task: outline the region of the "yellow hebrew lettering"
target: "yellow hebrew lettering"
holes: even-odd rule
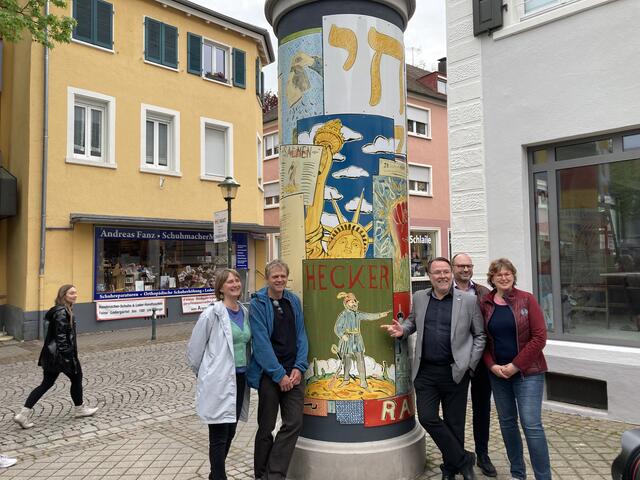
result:
[[[395,153],[402,153],[403,148],[404,146],[404,142],[405,134],[404,127],[399,125],[394,125],[394,137],[396,141],[396,149]]]
[[[346,71],[350,70],[354,64],[356,59],[358,44],[356,34],[351,29],[339,27],[333,24],[329,32],[328,41],[330,45],[338,48],[342,48],[347,51],[348,55],[343,65],[343,69]]]
[[[378,32],[374,27],[370,27],[368,34],[368,42],[370,47],[376,52],[372,59],[370,72],[371,78],[371,88],[370,105],[375,106],[380,102],[382,90],[380,71],[380,64],[383,55],[389,55],[399,61],[399,112],[401,115],[404,111],[404,85],[403,76],[404,54],[403,46],[401,42],[388,35]]]

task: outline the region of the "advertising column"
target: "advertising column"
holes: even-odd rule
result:
[[[406,341],[393,340],[379,326],[407,316],[410,306],[410,266],[407,197],[406,122],[406,90],[403,33],[415,7],[415,0],[340,1],[268,0],[264,10],[279,39],[278,57],[281,212],[281,255],[291,268],[289,287],[302,296],[309,344],[309,368],[305,375],[306,388],[303,430],[287,477],[293,479],[410,479],[422,473],[425,462],[424,432],[414,419],[414,403]]]

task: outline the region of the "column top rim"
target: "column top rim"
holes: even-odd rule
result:
[[[266,0],[264,10],[266,18],[276,32],[277,30],[277,25],[284,15],[290,11],[300,6],[316,2],[317,0]],[[400,14],[406,25],[415,12],[416,6],[416,0],[370,0],[388,6]]]

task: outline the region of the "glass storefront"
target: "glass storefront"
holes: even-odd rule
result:
[[[587,337],[613,343],[640,344],[640,160],[622,152],[623,143],[616,135],[611,138],[592,142],[598,147],[605,144],[607,148],[592,150],[583,149],[586,155],[568,160],[565,155],[548,163],[538,164],[531,157],[535,246],[535,265],[537,273],[537,294],[550,330],[561,336]],[[551,158],[564,147],[549,147]]]
[[[227,243],[213,243],[213,232],[201,231],[171,230],[159,230],[96,226],[95,231],[95,271],[94,300],[125,298],[182,295],[188,295],[212,292],[215,272],[227,265]],[[247,233],[233,233],[233,264],[240,270],[247,270]]]
[[[411,230],[409,239],[410,243],[411,261],[411,276],[413,280],[421,280],[427,278],[427,262],[437,256],[438,238],[438,231],[420,230]]]

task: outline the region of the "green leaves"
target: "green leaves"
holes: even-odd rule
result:
[[[47,0],[30,0],[20,2],[16,0],[0,0],[0,38],[6,41],[15,43],[21,39],[24,31],[29,30],[32,40],[53,49],[55,43],[69,43],[76,22],[73,18],[65,16],[57,16],[53,14],[45,15],[43,10]],[[50,4],[56,7],[66,8],[67,0],[50,0]]]

